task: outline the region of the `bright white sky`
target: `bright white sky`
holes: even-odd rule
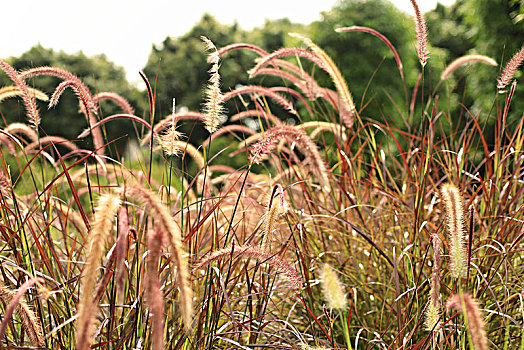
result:
[[[335,4],[337,0],[265,0],[255,8],[255,1],[245,0],[93,0],[86,1],[70,0],[19,0],[17,1],[2,1],[2,18],[0,25],[0,58],[19,55],[38,43],[45,47],[72,53],[82,50],[87,55],[105,53],[109,59],[124,67],[131,81],[138,81],[138,71],[144,67],[153,43],[160,43],[168,36],[179,36],[188,31],[201,17],[204,12],[208,12],[215,16],[220,23],[232,23],[236,20],[243,29],[250,29],[263,25],[265,18],[274,19],[288,17],[291,21],[299,23],[309,23],[320,18],[320,11],[327,11]],[[409,0],[393,0],[396,6],[410,14],[414,12]],[[417,0],[423,13],[435,7],[437,0]],[[438,0],[447,6],[455,0]]]

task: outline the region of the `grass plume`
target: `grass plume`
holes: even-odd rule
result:
[[[206,92],[206,101],[204,105],[203,112],[206,116],[204,123],[207,130],[211,133],[215,132],[218,128],[221,122],[221,115],[224,109],[223,104],[224,99],[221,91],[219,70],[220,64],[220,56],[213,42],[204,36],[201,36],[201,40],[205,43],[206,49],[210,52],[208,58],[208,62],[212,64],[210,71],[209,69],[210,77]]]
[[[44,282],[42,278],[33,278],[28,280],[21,286],[17,292],[11,291],[4,286],[0,285],[0,298],[8,305],[5,312],[2,316],[2,321],[0,325],[0,339],[3,339],[6,330],[7,324],[12,315],[15,311],[20,318],[24,329],[28,335],[32,345],[35,347],[42,347],[45,345],[39,320],[33,312],[22,298],[29,288],[35,284],[38,283],[42,284]]]
[[[0,59],[0,69],[2,69],[15,84],[19,90],[21,94],[26,112],[30,122],[36,130],[40,123],[40,117],[38,109],[35,100],[31,94],[30,88],[27,85],[19,73],[10,65],[6,62]]]
[[[497,87],[499,91],[503,91],[510,83],[514,76],[517,69],[522,63],[524,60],[524,44],[520,50],[516,53],[514,55],[506,65],[503,71],[497,80]]]
[[[148,244],[149,250],[147,258],[147,262],[148,269],[146,275],[146,295],[152,315],[152,336],[153,350],[163,350],[164,346],[163,333],[164,333],[163,310],[163,300],[160,281],[158,275],[158,262],[161,255],[161,251],[164,239],[162,231],[154,228],[148,233]]]
[[[287,205],[285,201],[284,195],[284,191],[281,185],[277,183],[274,187],[270,197],[268,201],[268,207],[265,216],[263,232],[263,238],[262,249],[267,251],[271,251],[271,243],[273,235],[273,232],[277,218],[284,213],[287,209]],[[275,200],[275,197],[278,197],[278,200]]]
[[[114,218],[120,206],[120,197],[110,194],[100,196],[98,200],[97,208],[95,209],[94,220],[88,239],[86,248],[88,249],[86,264],[84,271],[83,286],[78,309],[76,348],[80,350],[85,350],[89,349],[92,339],[93,331],[93,322],[96,315],[97,306],[93,304],[93,300],[96,283],[97,272],[107,239],[112,231]]]
[[[488,341],[485,329],[484,321],[476,300],[468,294],[455,294],[449,298],[446,305],[447,309],[454,309],[463,313],[467,321],[472,343],[475,350],[488,350]]]
[[[27,125],[22,123],[11,123],[3,130],[6,132],[12,134],[22,134],[29,138],[31,141],[35,142],[38,140],[38,136],[36,132],[31,128]]]
[[[157,229],[162,231],[169,243],[173,260],[177,269],[178,279],[178,284],[180,291],[180,305],[185,327],[190,328],[193,310],[192,291],[190,285],[190,280],[187,265],[187,260],[182,245],[180,229],[167,209],[160,200],[157,195],[130,177],[128,177],[125,185],[117,191],[125,197],[134,200],[146,205],[151,217],[154,218]]]
[[[266,251],[256,247],[244,245],[231,245],[231,246],[215,251],[201,260],[194,268],[196,270],[200,269],[205,266],[214,261],[229,257],[246,257],[258,259],[266,262],[280,273],[284,274],[292,284],[292,288],[297,292],[299,292],[303,283],[295,268],[282,258],[275,254]]]
[[[338,310],[345,310],[347,307],[347,299],[345,294],[341,283],[337,275],[328,264],[324,264],[321,272],[321,276],[322,284],[324,295],[327,301],[330,308]]]
[[[341,33],[346,32],[359,31],[371,34],[380,39],[390,50],[393,54],[403,82],[405,80],[402,62],[399,55],[397,51],[391,42],[381,33],[372,28],[361,26],[351,26],[349,27],[344,27],[335,29],[336,32]]]
[[[338,92],[343,107],[340,109],[341,119],[345,126],[349,128],[353,125],[355,118],[357,112],[353,100],[353,98],[350,92],[346,81],[342,76],[340,71],[333,61],[330,56],[310,39],[302,35],[295,33],[291,33],[290,35],[303,41],[321,61],[325,70],[330,76]]]
[[[415,29],[417,40],[417,54],[420,62],[423,68],[425,66],[429,57],[428,42],[428,36],[425,19],[423,15],[420,10],[416,0],[410,0],[414,10],[415,14],[414,18],[415,24]]]
[[[441,191],[443,202],[445,207],[446,219],[449,234],[450,244],[450,253],[451,259],[450,268],[452,276],[456,278],[465,277],[466,273],[466,268],[465,264],[466,260],[465,256],[464,236],[465,232],[464,225],[464,216],[463,199],[459,189],[453,183],[447,183],[442,186]]]
[[[176,156],[180,154],[182,150],[179,146],[180,146],[178,142],[181,138],[182,134],[176,130],[175,111],[175,100],[173,97],[172,111],[172,115],[171,113],[172,119],[171,124],[168,128],[167,131],[162,134],[159,139],[159,143],[162,149],[167,156]]]
[[[440,316],[440,303],[439,305],[440,296],[441,252],[441,248],[440,239],[436,233],[434,233],[431,238],[433,249],[433,261],[431,278],[430,283],[431,287],[428,307],[426,311],[426,320],[425,322],[427,331],[431,331],[437,329],[438,323]]]
[[[458,58],[451,62],[445,69],[442,73],[440,80],[444,80],[450,75],[457,69],[461,66],[467,63],[474,62],[479,62],[487,64],[487,65],[496,66],[497,62],[493,59],[489,57],[484,55],[479,55],[474,54],[470,55],[465,55]]]
[[[315,144],[305,132],[293,126],[287,125],[281,125],[272,128],[265,132],[255,144],[250,149],[250,155],[253,162],[258,163],[269,156],[277,146],[278,142],[282,139],[284,139],[291,143],[295,142],[298,148],[310,161],[310,165],[313,170],[319,177],[321,183],[325,188],[329,187],[329,181],[328,172],[324,160]]]
[[[23,92],[18,86],[14,86],[4,86],[0,88],[0,102],[8,98],[23,96]],[[45,102],[49,99],[47,95],[43,92],[37,89],[29,87],[27,89],[30,95],[39,100]]]

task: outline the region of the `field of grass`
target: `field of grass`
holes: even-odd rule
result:
[[[424,91],[424,67],[428,56],[424,20],[417,11],[415,25],[421,70],[414,89],[408,89],[400,58],[389,41],[371,28],[349,27],[340,31],[363,31],[377,37],[377,45],[386,44],[392,50],[406,88],[405,101],[388,101],[398,106],[400,125],[392,125],[389,118],[367,115],[365,98],[361,106],[355,104],[348,85],[329,56],[306,36],[292,34],[303,46],[270,52],[246,43],[216,49],[210,39],[204,38],[211,69],[203,112],[175,112],[167,116],[155,115],[155,87],[148,84],[149,107],[145,118],[137,116],[124,97],[108,92],[93,94],[75,75],[56,67],[38,67],[19,72],[0,59],[0,67],[14,83],[0,89],[0,98],[20,98],[28,124],[9,124],[0,130],[0,346],[9,349],[356,349],[524,349],[524,263],[522,251],[524,198],[523,111],[512,111],[513,75],[524,58],[524,48],[501,67],[501,76],[493,81],[493,109],[475,114],[462,104],[459,113],[450,113],[438,104],[439,96],[454,90],[447,77],[463,74],[462,65],[496,64],[491,58],[479,55],[466,56],[450,64],[433,91]],[[89,126],[79,138],[92,138],[94,149],[80,149],[74,141],[46,135],[39,127],[39,104],[56,105],[64,89],[73,89]],[[244,86],[225,93],[220,88],[220,63],[227,64],[228,51],[253,50],[260,55],[249,75],[269,75],[281,78],[282,87]],[[131,147],[125,156],[118,156],[104,133],[104,124],[123,118],[136,125],[139,146]],[[209,131],[209,138],[198,145],[189,144],[176,130],[177,123],[199,123]],[[51,97],[38,91],[38,75],[53,75],[63,79]],[[305,61],[331,78],[332,86],[320,86],[302,66]],[[102,116],[97,105],[104,98],[122,107],[122,114]],[[225,112],[222,104],[235,98],[236,113]],[[523,116],[511,126],[507,121],[509,113]],[[273,115],[271,105],[283,111]]]

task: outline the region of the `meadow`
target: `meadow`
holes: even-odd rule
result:
[[[332,28],[344,36],[363,31],[391,50],[405,88],[403,101],[386,101],[396,107],[398,125],[367,113],[368,96],[352,96],[350,86],[328,54],[305,35],[290,33],[300,45],[270,52],[246,42],[216,48],[211,38],[201,37],[209,65],[209,80],[201,112],[178,110],[174,96],[170,115],[157,114],[154,78],[140,74],[147,87],[149,108],[136,113],[124,96],[108,91],[91,91],[76,75],[57,67],[28,67],[20,72],[1,59],[0,67],[13,83],[0,88],[0,99],[19,98],[27,122],[6,124],[0,131],[0,345],[6,349],[409,349],[524,349],[524,264],[522,251],[524,198],[523,173],[524,113],[511,108],[518,69],[524,58],[524,47],[502,63],[483,55],[467,55],[448,64],[437,84],[428,89],[424,81],[425,65],[430,58],[425,21],[415,1],[411,0],[415,11],[416,55],[420,62],[414,89],[408,89],[401,59],[392,43],[377,30],[366,27]],[[500,74],[493,77],[492,109],[474,112],[459,100],[450,99],[459,109],[439,104],[439,96],[450,96],[461,78],[476,71],[470,67],[487,64],[500,67]],[[86,119],[86,130],[75,141],[47,134],[40,126],[39,108],[54,108],[68,89],[78,96],[79,116]],[[246,85],[227,92],[221,89],[220,66],[228,64],[228,53],[236,50],[256,52],[250,77],[271,76],[282,86]],[[103,128],[119,118],[133,124],[137,142],[124,154],[119,154]],[[200,144],[192,144],[177,128],[182,124],[203,125],[210,136]],[[54,76],[62,80],[50,97],[37,88],[40,76]],[[115,104],[122,113],[104,116],[100,103]],[[319,71],[332,81],[324,87],[315,78]],[[79,147],[83,139],[92,140],[92,149]],[[236,111],[224,109],[226,101],[235,101]]]

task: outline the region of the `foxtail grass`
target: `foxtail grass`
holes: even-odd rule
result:
[[[433,248],[433,261],[431,278],[430,283],[430,292],[429,303],[426,312],[426,318],[425,323],[427,331],[432,331],[437,328],[440,317],[440,306],[439,302],[440,298],[440,286],[441,264],[441,248],[440,239],[435,232],[431,237],[432,244]]]
[[[346,310],[348,302],[341,283],[337,275],[328,264],[324,264],[321,272],[321,276],[323,291],[325,297],[329,307],[333,309],[340,310]]]
[[[244,245],[232,245],[225,248],[218,250],[203,258],[194,268],[195,271],[202,268],[214,261],[229,257],[246,257],[258,259],[268,263],[271,266],[278,272],[284,274],[291,283],[291,287],[298,293],[301,289],[303,282],[295,268],[290,265],[287,261],[275,254],[256,247]]]
[[[253,85],[249,85],[247,86],[242,86],[224,94],[223,99],[224,102],[229,100],[237,96],[244,94],[250,94],[256,96],[262,95],[268,97],[277,103],[292,114],[297,114],[296,110],[291,102],[283,96],[273,91],[269,88]]]
[[[16,86],[4,86],[0,88],[0,104],[4,100],[10,98],[23,96],[23,91],[19,87],[15,85]],[[47,95],[43,92],[39,90],[29,87],[27,89],[30,95],[37,99],[41,101],[47,102],[49,99]]]
[[[383,42],[390,50],[393,54],[403,82],[405,80],[402,62],[399,55],[397,51],[391,42],[381,33],[372,28],[361,26],[352,26],[350,27],[344,27],[335,29],[335,31],[339,33],[357,31],[368,33],[375,36]]]
[[[477,301],[468,294],[455,294],[448,299],[446,306],[449,309],[454,309],[463,313],[468,325],[470,337],[474,350],[488,350],[488,339],[485,330],[485,326],[483,318],[478,306]]]
[[[163,130],[169,127],[174,123],[177,123],[182,120],[192,120],[197,121],[203,123],[206,117],[204,114],[197,112],[189,111],[187,112],[182,112],[174,114],[170,114],[165,117],[154,125],[153,129],[153,133],[156,135],[160,134]],[[148,144],[151,138],[151,132],[149,132],[140,140],[140,145],[144,146],[144,145]]]
[[[171,150],[176,150],[176,155],[181,155],[183,156],[187,154],[194,160],[197,166],[201,169],[205,167],[206,163],[205,159],[201,152],[194,146],[190,143],[185,141],[170,141],[169,146]],[[163,148],[159,147],[154,149],[155,151]]]
[[[206,117],[204,123],[207,130],[211,133],[215,132],[218,128],[221,122],[221,115],[224,109],[223,104],[224,99],[221,91],[219,70],[220,64],[220,56],[213,42],[205,36],[201,36],[201,39],[207,47],[205,48],[209,51],[208,62],[213,65],[209,71],[210,75],[209,82],[206,91],[206,101],[204,105],[204,113]]]
[[[54,106],[58,101],[58,99],[65,88],[70,87],[77,95],[84,106],[83,112],[91,128],[96,122],[97,106],[89,89],[77,76],[61,68],[46,66],[42,66],[26,70],[20,73],[20,77],[23,79],[28,79],[40,76],[54,76],[64,80],[55,90],[53,95],[57,95],[53,104],[53,96],[50,102],[50,106]],[[95,146],[97,154],[102,155],[104,154],[104,144],[101,130],[93,130],[93,142]]]
[[[27,85],[19,73],[10,65],[6,62],[0,59],[0,69],[2,69],[15,84],[18,88],[21,94],[28,119],[33,126],[36,130],[40,124],[40,117],[38,109],[35,100],[31,94],[30,88]]]
[[[4,196],[8,196],[11,194],[11,190],[12,190],[10,177],[9,177],[7,173],[6,175],[2,169],[0,169],[0,193]]]
[[[256,64],[253,68],[248,71],[250,77],[257,75],[259,70],[272,63],[276,60],[282,58],[290,56],[307,59],[312,62],[320,68],[325,70],[327,68],[324,63],[317,55],[310,51],[302,48],[289,48],[285,47],[280,49],[279,49],[272,53],[263,57],[257,59]]]
[[[80,350],[88,350],[92,341],[93,329],[93,322],[96,315],[97,306],[93,304],[93,300],[96,284],[97,270],[100,264],[100,260],[103,254],[106,242],[112,231],[114,218],[120,206],[120,197],[112,194],[109,194],[101,196],[98,200],[98,204],[95,210],[93,226],[89,234],[86,248],[88,249],[86,264],[84,271],[83,284],[78,311],[76,342],[76,348]]]
[[[134,114],[134,109],[127,100],[122,96],[114,92],[100,92],[93,96],[93,102],[97,104],[101,101],[104,100],[109,100],[115,102],[121,108],[124,113],[129,114]]]
[[[414,10],[415,14],[414,18],[415,24],[415,29],[417,40],[417,54],[420,62],[423,68],[425,66],[429,57],[428,42],[428,36],[425,19],[423,15],[420,10],[416,0],[410,0]]]
[[[265,56],[269,54],[268,52],[256,45],[249,43],[234,43],[229,45],[222,47],[218,50],[218,53],[220,57],[234,50],[245,49],[250,50],[257,53],[261,56]]]
[[[168,156],[175,156],[179,155],[182,151],[178,142],[181,138],[182,134],[176,130],[177,127],[175,119],[175,100],[173,97],[172,111],[172,115],[171,113],[172,119],[171,124],[168,128],[166,132],[162,134],[158,140],[160,146],[164,152]]]
[[[163,315],[164,317],[163,306],[163,298],[158,273],[158,262],[161,255],[161,251],[164,239],[162,231],[152,228],[148,235],[148,244],[149,250],[147,258],[146,291],[146,295],[151,313],[152,313],[152,350],[164,350],[164,340],[163,338],[164,328]]]
[[[36,141],[34,141],[26,146],[25,149],[27,151],[34,149],[43,145],[52,144],[59,144],[64,147],[72,151],[77,151],[79,148],[72,142],[65,138],[58,136],[46,136],[40,138]]]
[[[278,217],[286,211],[287,207],[284,196],[284,191],[281,185],[277,183],[274,187],[270,197],[268,201],[268,205],[265,217],[264,223],[263,234],[262,249],[267,251],[271,251],[271,242],[273,238],[273,232]],[[278,200],[275,200],[275,197],[278,197]]]
[[[449,64],[441,74],[440,80],[444,80],[448,77],[457,69],[463,65],[472,62],[480,62],[488,65],[495,66],[497,65],[497,62],[493,59],[489,57],[484,55],[479,55],[474,54],[462,56],[456,59]]]
[[[353,98],[350,92],[346,81],[342,76],[340,71],[333,61],[330,56],[310,39],[302,35],[295,33],[291,33],[290,35],[303,41],[321,61],[325,70],[330,76],[335,86],[340,97],[343,108],[340,108],[341,119],[346,127],[351,128],[355,120],[355,116],[357,112],[353,100]]]
[[[27,137],[30,141],[35,142],[39,139],[37,134],[32,128],[25,124],[21,123],[11,123],[3,130],[6,132],[12,134],[21,134]]]
[[[324,160],[320,154],[318,148],[305,132],[293,126],[287,125],[281,125],[272,128],[265,132],[255,144],[250,149],[250,155],[253,162],[259,163],[270,155],[277,146],[277,143],[282,139],[284,139],[291,143],[295,142],[297,147],[310,162],[310,166],[313,172],[317,174],[320,180],[320,182],[325,188],[329,188],[329,177],[326,165]]]
[[[188,330],[191,324],[193,309],[192,290],[190,286],[190,282],[187,259],[182,245],[180,229],[167,209],[156,194],[142,185],[131,177],[127,177],[125,185],[117,190],[122,196],[139,202],[145,205],[151,217],[154,218],[154,223],[158,230],[161,230],[166,239],[169,243],[173,260],[175,264],[178,278],[180,305],[181,312],[185,327]]]
[[[503,91],[511,82],[514,76],[517,69],[522,63],[524,60],[524,44],[519,51],[514,54],[514,55],[506,65],[500,76],[498,77],[497,82],[497,87],[499,91]]]
[[[122,295],[124,290],[125,266],[125,257],[128,239],[129,229],[129,220],[127,208],[125,206],[121,206],[118,213],[118,234],[115,248],[116,258],[115,264],[116,268],[116,281],[119,293]]]
[[[88,105],[92,113],[96,113],[96,105],[88,87],[82,82],[80,78],[66,70],[57,67],[47,66],[39,66],[41,67],[36,67],[25,70],[20,73],[20,77],[23,79],[28,79],[33,78],[39,76],[54,76],[62,79],[65,81],[73,81],[75,86],[81,91],[81,95],[85,97],[88,102]]]
[[[445,206],[446,220],[449,233],[450,247],[450,256],[451,260],[450,265],[450,270],[453,277],[458,278],[465,277],[466,273],[466,268],[465,264],[466,260],[464,241],[464,233],[465,235],[464,222],[465,218],[463,204],[463,199],[459,189],[454,184],[448,183],[441,187],[442,198]]]
[[[15,311],[21,320],[23,328],[27,334],[31,342],[34,347],[43,347],[45,344],[39,319],[22,298],[29,288],[37,283],[41,284],[45,281],[41,278],[32,278],[27,281],[20,287],[18,291],[12,291],[0,284],[0,299],[8,306],[2,316],[2,321],[0,325],[0,339],[3,339],[6,330],[7,324]]]

